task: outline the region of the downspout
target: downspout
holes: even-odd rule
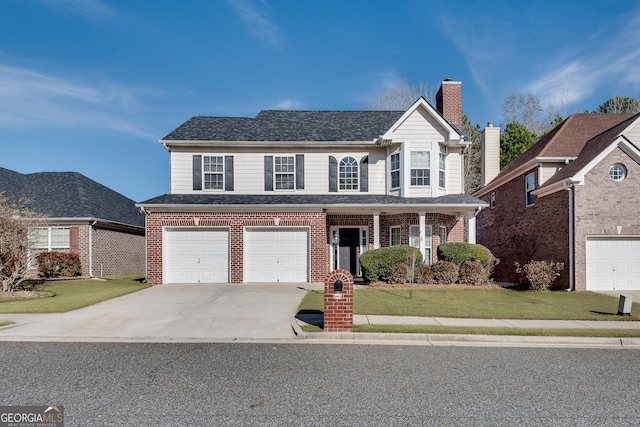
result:
[[[574,255],[575,249],[574,232],[575,234],[574,225],[574,189],[572,180],[566,180],[563,185],[564,189],[569,192],[569,287],[566,291],[573,291],[575,287],[574,286]]]
[[[94,277],[92,269],[93,255],[92,257],[93,252],[92,237],[93,226],[98,222],[95,219],[89,226],[89,275],[92,279]]]

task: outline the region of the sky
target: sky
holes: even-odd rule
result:
[[[407,83],[436,89],[446,77],[462,82],[463,110],[473,124],[502,123],[502,102],[511,94],[534,93],[545,104],[563,105],[566,114],[593,110],[613,96],[640,97],[640,4],[635,0],[547,1],[387,0],[0,0],[0,166],[22,173],[76,171],[138,202],[169,192],[169,155],[158,141],[194,115],[253,117],[262,109],[366,110],[375,95]]]

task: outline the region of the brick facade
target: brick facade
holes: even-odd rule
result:
[[[544,260],[565,263],[565,268],[557,282],[558,287],[569,287],[569,192],[564,190],[542,197],[537,197],[533,205],[526,207],[525,177],[532,172],[538,172],[533,168],[495,190],[495,208],[484,208],[477,217],[477,243],[489,248],[501,262],[495,267],[493,279],[500,282],[517,283],[514,261],[522,265],[532,260]],[[481,198],[489,204],[490,193]]]
[[[618,147],[586,173],[584,185],[574,187],[575,213],[575,284],[576,290],[586,290],[586,241],[588,236],[618,236],[617,226],[621,227],[620,235],[631,235],[640,236],[640,220],[638,216],[640,209],[640,199],[637,192],[640,187],[640,166]],[[627,168],[627,176],[622,182],[614,182],[608,176],[609,166],[619,162]]]
[[[94,228],[93,233],[93,242],[92,271],[94,276],[115,275],[145,274],[145,236],[98,228]]]
[[[325,332],[351,332],[353,325],[353,293],[354,281],[353,277],[348,271],[339,269],[328,273],[324,280],[324,324],[323,328]],[[343,284],[343,290],[338,292],[334,291],[334,283],[339,279]]]
[[[194,218],[198,218],[198,227],[224,227],[230,230],[230,283],[244,283],[244,231],[246,227],[269,226],[286,227],[308,227],[310,231],[309,261],[311,282],[322,282],[329,268],[329,246],[324,213],[216,213],[212,212],[192,213],[186,212],[180,213],[152,212],[147,217],[147,281],[152,284],[163,284],[162,233],[163,227],[196,227]]]

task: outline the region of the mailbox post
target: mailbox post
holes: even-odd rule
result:
[[[354,282],[353,277],[348,271],[339,269],[331,272],[325,277],[324,292],[324,332],[351,332],[353,325],[353,286]]]

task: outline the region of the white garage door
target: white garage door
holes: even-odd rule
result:
[[[587,290],[640,290],[640,238],[622,237],[618,238],[608,237],[588,238],[586,242],[586,265],[587,279],[586,286]]]
[[[253,228],[246,231],[245,250],[245,268],[244,272],[245,282],[308,282],[308,245],[308,229],[283,229]]]
[[[164,246],[164,283],[229,283],[229,231],[225,229],[166,229],[165,233]]]

